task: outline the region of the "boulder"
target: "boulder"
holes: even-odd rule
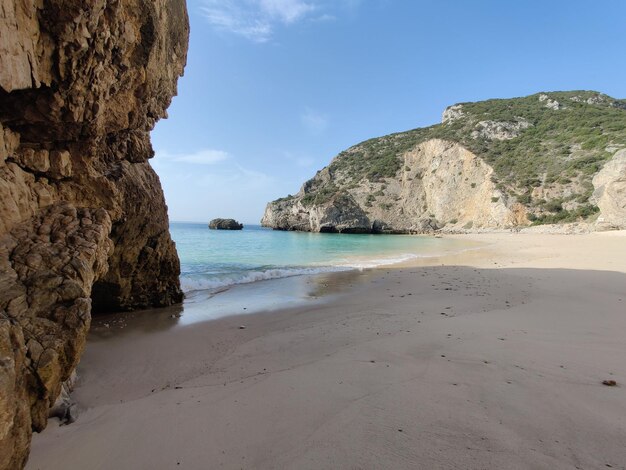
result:
[[[209,222],[209,228],[216,230],[242,230],[244,225],[240,223],[233,219],[216,218]]]

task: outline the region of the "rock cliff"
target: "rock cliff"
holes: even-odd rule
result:
[[[303,186],[298,194],[268,203],[261,224],[275,229],[326,232],[351,232],[422,233],[436,231],[469,231],[520,228],[531,225],[579,222],[590,228],[626,228],[626,178],[626,103],[596,92],[579,91],[546,93],[520,98],[453,105],[443,113],[442,124],[369,140],[342,152]]]
[[[189,30],[185,0],[94,0],[87,3],[75,0],[0,0],[0,469],[21,469],[27,461],[31,432],[45,428],[49,410],[80,359],[93,309],[118,310],[167,305],[181,301],[178,257],[168,231],[167,210],[158,178],[147,161],[154,155],[148,134],[158,119],[164,117],[185,64]]]
[[[593,197],[600,209],[601,216],[598,219],[598,225],[608,228],[613,228],[622,229],[626,228],[626,150],[622,150],[615,153],[614,157],[608,162],[604,166],[601,171],[596,174],[593,179],[594,190]]]

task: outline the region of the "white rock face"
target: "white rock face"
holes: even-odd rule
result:
[[[462,104],[456,104],[445,109],[442,115],[442,124],[449,123],[464,117],[463,106]]]
[[[345,189],[343,195],[318,205],[304,206],[301,201],[305,194],[304,189],[294,197],[268,204],[262,221],[263,225],[286,230],[324,231],[359,231],[380,229],[384,231],[423,233],[442,227],[446,230],[463,230],[500,229],[527,225],[526,209],[520,204],[507,205],[503,195],[495,186],[491,178],[493,169],[480,158],[458,144],[438,139],[432,139],[418,145],[403,155],[403,166],[398,176],[375,182],[363,180],[356,185]],[[333,175],[333,179],[341,188],[341,175]],[[329,176],[325,169],[317,175],[324,179]]]
[[[518,137],[522,131],[532,126],[530,122],[523,118],[517,118],[517,120],[512,122],[502,121],[480,121],[476,126],[476,130],[472,132],[472,136],[474,139],[481,138],[492,140],[509,140]]]
[[[570,100],[576,102],[580,102],[578,103],[584,102],[591,105],[597,104],[601,104],[605,102],[606,102],[606,98],[600,95],[596,95],[590,97],[586,99],[584,97],[578,96],[574,96],[570,98]]]
[[[563,106],[556,100],[551,99],[548,95],[542,93],[539,97],[539,101],[544,102],[545,102],[545,106],[546,108],[554,110],[565,109],[565,107]]]
[[[606,163],[602,170],[595,175],[592,181],[595,189],[593,194],[593,198],[600,209],[600,215],[597,222],[598,228],[611,228],[626,229],[626,149],[617,152],[611,160]]]
[[[388,221],[391,225],[400,226],[407,221],[433,216],[440,226],[475,229],[484,227],[497,228],[515,225],[515,218],[511,210],[505,205],[502,195],[490,178],[494,170],[477,156],[460,145],[438,139],[434,139],[423,143],[404,155],[405,169],[397,189],[388,184],[387,199],[393,200],[399,197],[394,208],[386,214],[375,214],[379,209],[375,206],[372,215],[377,219]]]

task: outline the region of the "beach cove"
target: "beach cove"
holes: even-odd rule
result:
[[[54,419],[42,434],[34,436],[28,469],[86,468],[97,469],[130,468],[514,468],[624,468],[626,433],[626,365],[622,359],[626,344],[626,232],[609,232],[579,235],[519,234],[504,233],[446,236],[479,244],[480,248],[437,257],[413,258],[399,265],[318,274],[309,280],[325,300],[282,310],[232,316],[177,327],[181,308],[134,313],[117,322],[105,317],[95,319],[78,373],[81,379],[73,395],[82,413],[73,425],[57,426]],[[616,380],[616,387],[602,385],[604,380]]]

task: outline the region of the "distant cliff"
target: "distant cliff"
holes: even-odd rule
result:
[[[185,0],[80,1],[76,0],[0,0],[0,469],[20,469],[26,462],[32,432],[45,428],[49,410],[81,357],[90,323],[92,303],[99,310],[124,310],[180,303],[179,260],[168,230],[167,210],[158,177],[147,162],[153,155],[149,133],[158,119],[164,117],[185,64],[189,31]]]
[[[574,91],[543,93],[521,98],[457,104],[446,109],[441,124],[368,140],[340,153],[331,163],[303,185],[299,193],[268,203],[261,224],[281,230],[356,233],[428,233],[436,230],[467,231],[519,228],[534,225],[581,222],[593,229],[626,228],[626,102],[597,92]]]

